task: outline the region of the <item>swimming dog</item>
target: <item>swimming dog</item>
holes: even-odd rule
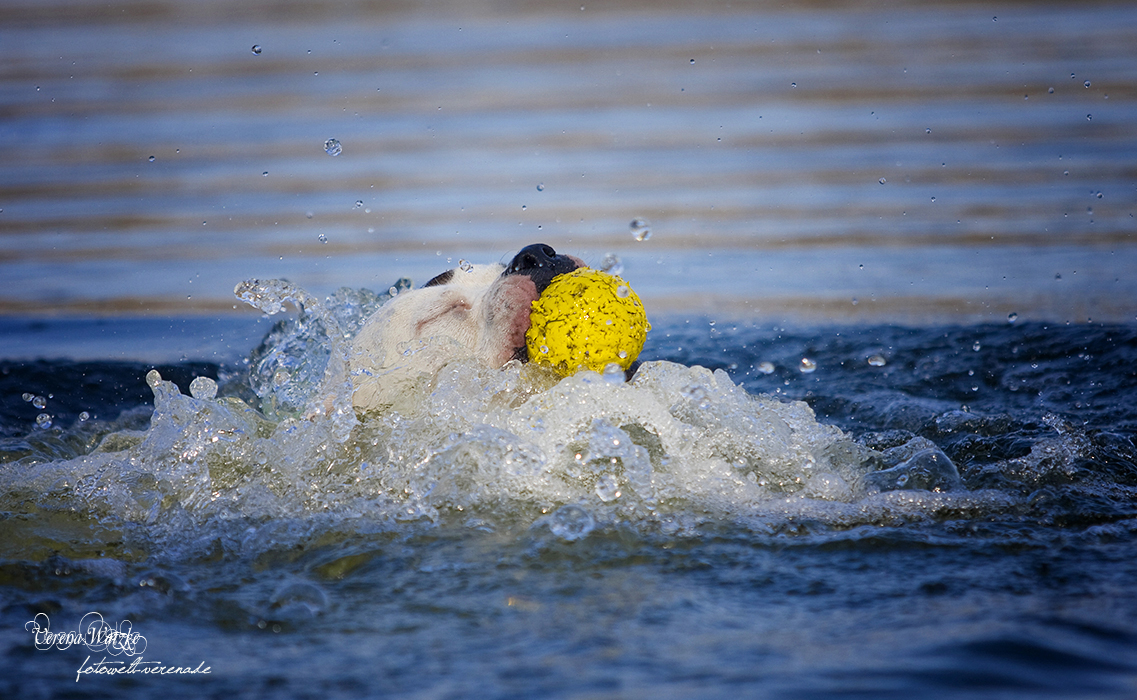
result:
[[[547,244],[532,244],[522,249],[508,264],[466,265],[440,273],[420,288],[401,292],[370,316],[353,340],[349,369],[353,385],[353,404],[356,410],[366,411],[393,404],[399,393],[410,388],[407,383],[434,374],[448,362],[462,355],[474,358],[485,367],[500,367],[511,360],[528,361],[525,336],[530,324],[531,305],[556,276],[586,266],[581,259],[558,253]]]

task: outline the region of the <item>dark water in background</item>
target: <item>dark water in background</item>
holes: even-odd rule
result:
[[[1137,694],[1137,493],[1137,249],[1135,245],[1137,10],[1127,4],[894,4],[854,10],[810,3],[628,4],[165,3],[0,2],[0,432],[5,490],[0,525],[0,696],[472,697],[1132,697]],[[920,488],[920,474],[872,462],[881,492],[744,500],[747,486],[637,514],[586,499],[595,527],[580,538],[535,513],[540,497],[502,505],[487,498],[496,478],[475,473],[428,518],[403,518],[384,501],[363,509],[344,472],[374,480],[369,451],[301,465],[325,491],[264,501],[232,475],[255,465],[199,441],[226,435],[217,414],[147,434],[217,457],[218,504],[177,501],[180,462],[115,463],[86,482],[70,481],[76,458],[117,430],[122,455],[151,418],[146,374],[153,366],[187,393],[193,376],[213,376],[230,389],[269,323],[233,306],[232,286],[246,277],[284,277],[321,296],[343,285],[382,289],[403,275],[420,283],[461,259],[500,259],[538,239],[597,263],[612,251],[653,316],[646,356],[721,369],[748,392],[807,401],[819,418],[882,456],[905,445],[934,445],[958,470],[959,482],[941,494]],[[74,678],[86,650],[35,650],[23,625],[40,611],[65,631],[91,610],[133,622],[151,643],[145,658],[214,668],[210,678]],[[699,434],[710,455],[729,462],[761,442],[758,428],[733,425]],[[710,415],[729,402],[680,385],[662,398],[680,413],[691,400]],[[424,456],[454,452],[445,436],[405,440]],[[464,449],[495,448],[499,434],[475,431]],[[628,221],[649,219],[652,238],[634,241]],[[150,515],[129,510],[164,492]],[[332,158],[322,149],[333,136],[344,151]],[[281,441],[306,456],[309,443]]]

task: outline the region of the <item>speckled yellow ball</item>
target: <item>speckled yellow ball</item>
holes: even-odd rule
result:
[[[641,351],[650,327],[641,300],[626,282],[617,276],[589,268],[580,268],[572,272],[557,276],[533,304],[530,316],[531,325],[525,337],[530,361],[550,366],[565,377],[581,369],[602,372],[608,364],[615,363],[626,370],[631,366]]]

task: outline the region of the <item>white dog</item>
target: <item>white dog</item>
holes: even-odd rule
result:
[[[528,361],[525,338],[532,304],[555,276],[585,266],[579,258],[559,254],[549,245],[535,244],[523,248],[508,265],[492,264],[451,269],[433,278],[422,287],[400,293],[371,315],[354,339],[348,368],[353,384],[353,404],[357,410],[367,411],[394,404],[399,395],[422,377],[433,375],[446,363],[464,354],[475,358],[486,367],[499,367],[512,360]]]

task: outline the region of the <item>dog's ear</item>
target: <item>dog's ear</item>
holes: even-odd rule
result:
[[[436,276],[423,285],[423,288],[448,284],[452,279],[455,273],[455,269],[450,269]]]

